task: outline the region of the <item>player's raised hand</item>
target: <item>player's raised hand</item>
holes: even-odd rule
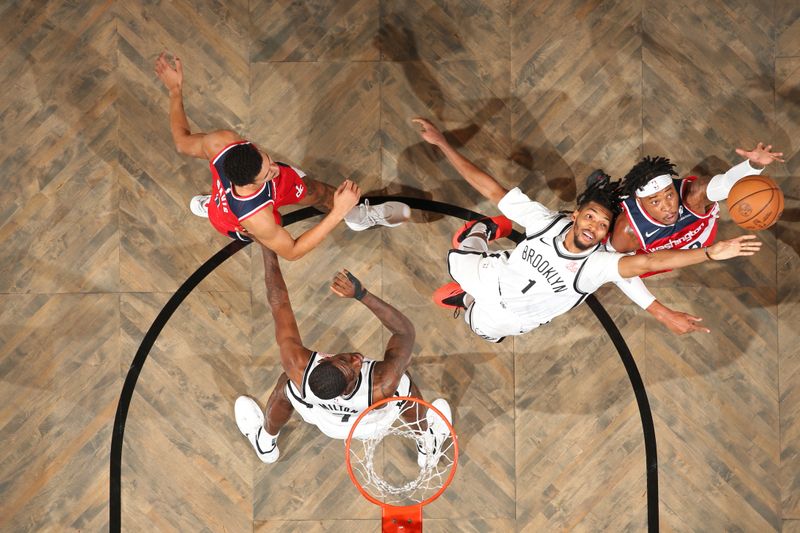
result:
[[[784,154],[781,152],[772,152],[772,145],[765,146],[763,143],[759,142],[755,148],[749,151],[739,148],[736,149],[737,154],[748,159],[752,163],[758,166],[764,167],[775,161],[784,162],[782,158]]]
[[[760,250],[762,243],[756,240],[756,235],[744,235],[730,240],[720,241],[709,247],[706,251],[710,258],[717,261],[724,260],[739,256],[750,256]]]
[[[436,146],[441,146],[447,143],[447,142],[440,130],[428,120],[421,117],[416,117],[411,120],[420,127],[420,134],[425,141]]]
[[[167,89],[171,92],[181,89],[182,85],[183,75],[182,64],[180,58],[176,56],[174,58],[175,67],[172,66],[168,60],[166,51],[162,51],[155,63],[155,72]]]
[[[333,292],[339,296],[345,298],[355,298],[359,300],[366,294],[366,290],[358,279],[344,268],[334,276],[330,287]]]
[[[678,335],[682,335],[687,333],[698,332],[710,333],[710,329],[704,327],[699,324],[703,319],[683,312],[669,310],[659,321],[672,332]]]
[[[359,202],[361,195],[361,191],[357,184],[351,180],[345,179],[340,185],[334,193],[332,213],[333,212],[343,218]]]

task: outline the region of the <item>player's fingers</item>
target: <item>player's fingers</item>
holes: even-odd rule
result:
[[[337,288],[333,286],[331,286],[331,291],[340,296],[346,296],[339,290],[337,290]]]
[[[704,319],[701,317],[699,317],[687,314],[686,316],[689,321],[694,322],[700,322]]]
[[[182,63],[180,58],[176,56],[175,59],[175,63],[177,72],[181,74],[182,74]]]

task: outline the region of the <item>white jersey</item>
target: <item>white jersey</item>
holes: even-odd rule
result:
[[[600,244],[581,253],[573,254],[564,247],[564,237],[573,224],[569,215],[551,211],[540,204],[531,200],[516,187],[505,195],[498,205],[502,214],[526,228],[526,238],[511,252],[484,254],[478,262],[478,277],[481,287],[472,291],[462,282],[462,287],[475,297],[475,310],[466,317],[475,317],[476,323],[470,323],[474,330],[492,331],[486,337],[497,337],[523,333],[545,323],[577,306],[604,283],[621,280],[617,264],[623,254],[609,252]],[[452,267],[458,261],[454,257],[450,261],[452,277],[461,283]],[[458,254],[463,252],[455,251],[450,254]]]
[[[312,370],[332,354],[313,352],[304,371],[300,390],[288,379],[286,387],[287,395],[295,408],[306,422],[313,424],[331,438],[346,439],[358,415],[372,404],[373,376],[377,361],[364,358],[355,387],[351,393],[331,399],[319,399],[308,387],[308,378]],[[371,411],[359,424],[355,437],[373,430],[375,425],[389,425],[398,417],[400,404],[398,402],[391,402],[382,408]],[[404,373],[394,396],[408,396],[410,392],[410,378]]]

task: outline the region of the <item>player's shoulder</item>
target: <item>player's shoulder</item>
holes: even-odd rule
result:
[[[206,134],[203,139],[203,149],[208,159],[212,159],[228,145],[244,140],[239,134],[231,130],[216,130]]]

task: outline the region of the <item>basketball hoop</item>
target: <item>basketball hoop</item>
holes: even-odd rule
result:
[[[402,533],[422,532],[422,507],[439,497],[451,482],[455,474],[458,456],[457,438],[452,424],[438,408],[422,399],[409,397],[390,397],[375,403],[362,412],[355,421],[346,440],[346,461],[348,472],[354,484],[366,499],[383,509],[383,533],[404,532]],[[397,416],[390,425],[385,417],[375,416],[387,409],[397,409]],[[421,430],[420,422],[433,429]],[[405,421],[404,415],[415,421]],[[379,419],[373,424],[371,418]],[[381,411],[374,411],[385,405]]]

